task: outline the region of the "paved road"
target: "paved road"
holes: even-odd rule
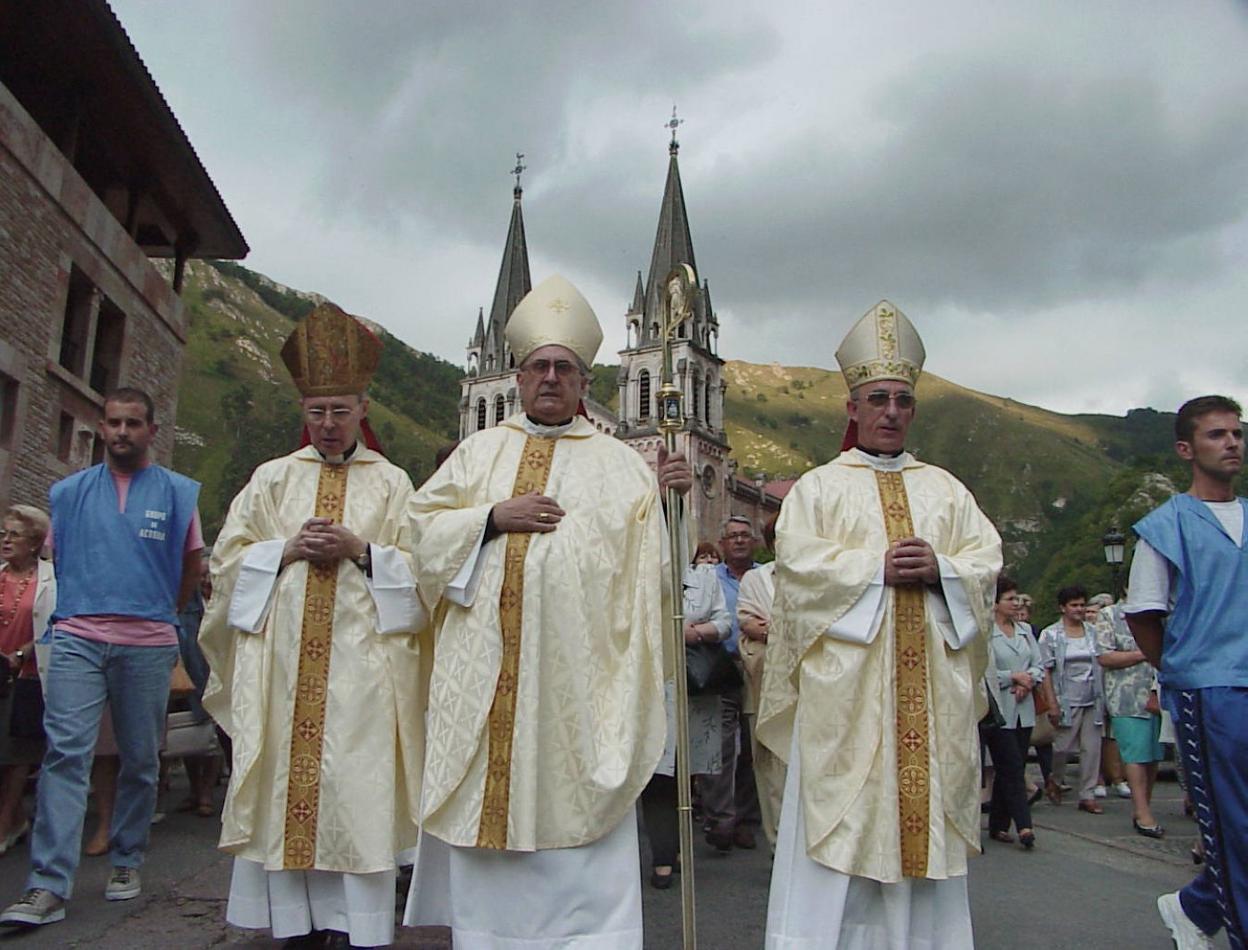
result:
[[[1185,884],[1193,871],[1187,852],[1194,838],[1194,825],[1182,816],[1176,785],[1167,782],[1158,786],[1158,816],[1171,833],[1161,843],[1142,838],[1131,830],[1129,802],[1109,799],[1104,817],[1078,813],[1073,806],[1037,805],[1034,816],[1039,844],[1033,853],[987,840],[985,855],[972,861],[970,885],[976,939],[979,950],[1017,950],[1096,947],[1164,950],[1172,945],[1155,912],[1155,896]],[[274,947],[276,942],[229,927],[223,921],[230,863],[214,849],[217,821],[174,812],[153,829],[152,847],[144,873],[145,894],[131,902],[107,903],[101,897],[108,871],[107,858],[85,858],[66,921],[39,930],[0,937],[0,950],[36,948],[141,948]],[[705,948],[757,948],[762,946],[770,865],[765,849],[722,856],[699,842],[696,847],[700,945]],[[674,950],[680,946],[680,890],[657,891],[643,888],[647,950]],[[0,858],[0,901],[7,902],[22,890],[29,855],[24,846]],[[438,931],[401,931],[400,946],[428,950],[447,947]],[[175,789],[165,797],[171,807],[183,796],[184,780],[175,774]]]

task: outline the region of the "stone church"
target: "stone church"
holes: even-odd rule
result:
[[[689,496],[699,539],[717,540],[722,522],[731,515],[747,516],[757,531],[780,506],[781,495],[770,486],[737,476],[725,427],[723,361],[718,355],[720,325],[711,300],[709,284],[697,267],[678,162],[679,144],[673,136],[669,149],[668,171],[647,276],[638,271],[633,299],[625,314],[627,345],[619,354],[618,413],[588,398],[586,412],[599,430],[629,443],[653,465],[663,438],[657,427],[657,396],[661,380],[662,344],[659,333],[662,281],[677,264],[689,264],[701,282],[692,304],[692,319],[679,328],[673,351],[674,376],[683,393],[686,422],[676,441],[693,467],[697,481]],[[522,190],[517,176],[508,231],[490,312],[479,311],[467,351],[468,372],[461,385],[460,438],[496,424],[519,409],[514,357],[507,346],[503,331],[514,307],[532,287],[522,209]]]

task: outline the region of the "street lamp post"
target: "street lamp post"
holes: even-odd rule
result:
[[[1112,587],[1113,595],[1116,602],[1121,596],[1120,573],[1125,554],[1125,546],[1126,538],[1116,525],[1113,525],[1102,538],[1102,542],[1105,558],[1111,569],[1112,575]]]

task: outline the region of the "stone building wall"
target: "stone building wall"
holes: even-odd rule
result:
[[[46,507],[47,489],[54,481],[103,457],[95,432],[104,389],[120,385],[140,387],[152,395],[160,428],[154,447],[157,460],[166,464],[172,456],[177,383],[186,335],[184,307],[170,285],[57,148],[5,87],[0,86],[0,398],[0,506],[21,502]],[[79,345],[63,348],[68,307],[82,322],[70,321],[68,337]]]

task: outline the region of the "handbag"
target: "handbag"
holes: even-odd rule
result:
[[[980,731],[982,732],[1003,727],[1007,723],[1000,709],[994,690],[985,682],[985,692],[989,708],[978,724]]]
[[[10,713],[9,732],[10,737],[21,739],[43,739],[45,736],[43,724],[44,706],[42,687],[39,678],[19,678],[13,681],[13,695]]]
[[[1037,718],[1048,712],[1053,708],[1048,701],[1048,696],[1047,691],[1040,688],[1040,684],[1036,683],[1036,688],[1032,689],[1032,694],[1034,701],[1034,711]]]
[[[741,673],[732,657],[720,643],[686,644],[686,676],[689,695],[726,692],[742,685]]]

